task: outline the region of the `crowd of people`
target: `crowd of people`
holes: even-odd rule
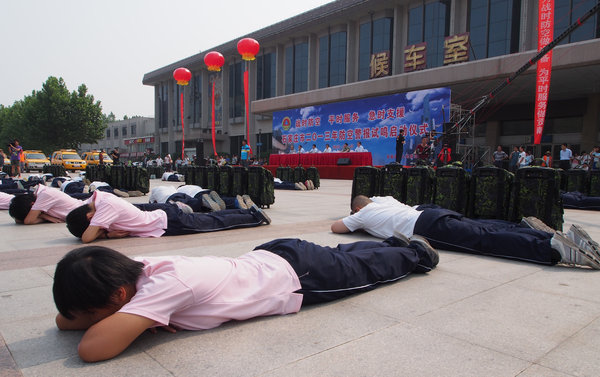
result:
[[[572,169],[595,170],[600,169],[600,146],[595,146],[591,153],[584,151],[574,154],[567,144],[562,143],[558,162],[553,161],[552,154],[550,150],[545,151],[541,157],[535,158],[530,150],[522,146],[515,146],[509,156],[503,151],[501,146],[498,146],[496,151],[493,154],[493,162],[495,166],[504,167],[504,162],[508,160],[508,170],[515,172],[520,167],[530,166],[557,167],[566,170]]]

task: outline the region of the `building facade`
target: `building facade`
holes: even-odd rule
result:
[[[282,110],[437,87],[450,87],[453,123],[537,53],[538,2],[530,0],[441,0],[427,1],[339,0],[247,35],[259,41],[261,48],[256,60],[249,63],[251,115],[250,124],[251,145],[261,144],[263,157],[270,152],[273,113]],[[471,124],[456,135],[458,151],[475,159],[489,159],[489,151],[501,144],[506,150],[516,145],[529,146],[537,156],[549,149],[557,157],[560,143],[569,143],[575,152],[589,150],[600,141],[600,26],[597,13],[570,35],[554,50],[545,126],[541,145],[533,146],[533,128],[536,80],[535,67],[528,69],[502,91],[485,107],[476,113]],[[155,86],[156,149],[163,153],[181,153],[182,135],[179,95],[184,94],[185,147],[195,148],[197,144],[205,156],[213,154],[211,130],[212,83],[215,83],[216,152],[236,154],[246,133],[242,76],[246,66],[236,49],[238,38],[144,75],[143,84]],[[595,0],[555,0],[554,35],[558,36],[580,16],[595,5]],[[225,56],[225,64],[220,74],[209,72],[203,62],[204,55],[214,49]],[[184,66],[192,72],[191,84],[182,88],[172,79],[172,71]]]
[[[116,147],[118,147],[121,153],[121,157],[125,162],[128,160],[136,161],[141,159],[147,150],[155,150],[156,146],[155,127],[155,122],[154,118],[142,117],[133,117],[128,119],[108,123],[104,137],[94,144],[81,144],[81,151],[98,150],[102,149],[108,153]]]

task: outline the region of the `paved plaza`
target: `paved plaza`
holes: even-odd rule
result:
[[[441,251],[439,267],[427,274],[416,274],[369,292],[338,301],[302,309],[299,313],[229,323],[209,331],[143,334],[121,355],[111,360],[93,364],[82,363],[77,355],[77,344],[83,332],[60,332],[54,323],[56,312],[51,293],[52,277],[56,263],[66,252],[82,244],[67,231],[64,224],[16,226],[5,210],[0,213],[0,376],[294,376],[600,376],[600,272],[583,268],[549,267],[488,257]],[[275,238],[301,238],[328,246],[373,238],[364,233],[341,235],[330,233],[330,223],[350,213],[351,180],[322,180],[320,189],[313,191],[276,191],[276,201],[267,212],[273,221],[269,226],[174,237],[101,240],[96,244],[114,248],[130,256],[177,254],[192,256],[214,255],[235,257],[251,250],[257,245]],[[582,225],[596,240],[600,240],[600,216],[596,211],[565,210],[565,231],[573,222]],[[151,186],[180,184],[151,180]],[[126,199],[134,202],[147,202],[148,196]]]

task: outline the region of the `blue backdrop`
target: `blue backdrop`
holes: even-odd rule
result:
[[[450,88],[437,88],[349,101],[332,103],[277,112],[273,113],[273,153],[289,152],[291,144],[296,148],[300,144],[308,152],[314,143],[321,152],[327,143],[335,151],[340,151],[346,142],[353,151],[359,141],[372,155],[374,165],[383,165],[395,161],[395,146],[399,128],[403,130],[406,139],[402,163],[406,164],[414,158],[414,150],[424,136],[432,130],[441,133],[443,122],[449,121],[450,105]]]

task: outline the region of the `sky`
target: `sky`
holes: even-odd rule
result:
[[[154,117],[154,87],[141,85],[144,74],[195,54],[330,2],[330,0],[306,0],[298,1],[256,0],[250,1],[224,0],[9,0],[0,2],[0,35],[2,39],[0,58],[0,105],[9,106],[40,89],[49,76],[62,77],[70,91],[76,90],[79,85],[85,84],[95,99],[101,101],[104,114],[114,113],[117,119],[122,119],[124,115]]]

